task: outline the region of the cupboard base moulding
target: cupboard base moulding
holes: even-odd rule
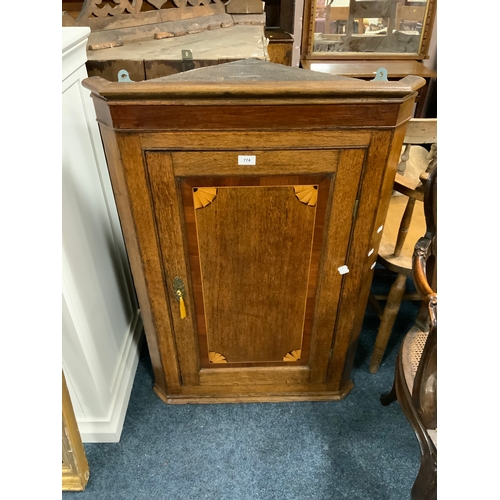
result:
[[[339,401],[349,394],[354,385],[350,380],[341,391],[303,392],[291,392],[287,394],[283,392],[274,394],[270,391],[263,394],[248,393],[235,396],[230,395],[224,396],[204,396],[194,395],[190,396],[180,395],[167,395],[159,388],[155,384],[154,391],[163,402],[169,404],[207,404],[230,403],[265,403],[319,401]]]

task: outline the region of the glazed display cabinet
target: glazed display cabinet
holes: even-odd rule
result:
[[[92,76],[83,85],[92,92],[125,241],[141,309],[155,379],[154,390],[166,403],[207,403],[267,401],[341,400],[353,386],[350,375],[401,147],[417,90],[425,83],[422,78],[409,76],[397,82],[354,80],[252,59],[190,71],[154,80],[119,83]]]

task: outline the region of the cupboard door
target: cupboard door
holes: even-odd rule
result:
[[[169,305],[183,386],[220,386],[228,385],[296,384],[302,386],[325,383],[335,329],[336,312],[341,293],[344,274],[337,269],[347,264],[354,209],[365,155],[363,149],[333,150],[234,151],[147,151],[145,155]],[[336,273],[324,272],[324,267],[336,265]]]

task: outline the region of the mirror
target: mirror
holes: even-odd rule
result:
[[[433,0],[312,0],[311,23],[311,31],[309,41],[309,55],[348,55],[363,53],[386,54],[411,54],[416,55],[420,53],[427,25],[428,5]]]

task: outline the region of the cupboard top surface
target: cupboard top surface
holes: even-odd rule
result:
[[[408,76],[398,81],[367,81],[316,72],[253,59],[248,59],[219,65],[197,69],[171,76],[139,82],[111,82],[100,77],[92,77],[84,80],[83,86],[107,100],[143,100],[186,99],[193,100],[203,98],[226,100],[232,98],[262,98],[266,97],[277,98],[357,98],[402,98],[410,95],[425,84],[425,79],[415,76]]]

